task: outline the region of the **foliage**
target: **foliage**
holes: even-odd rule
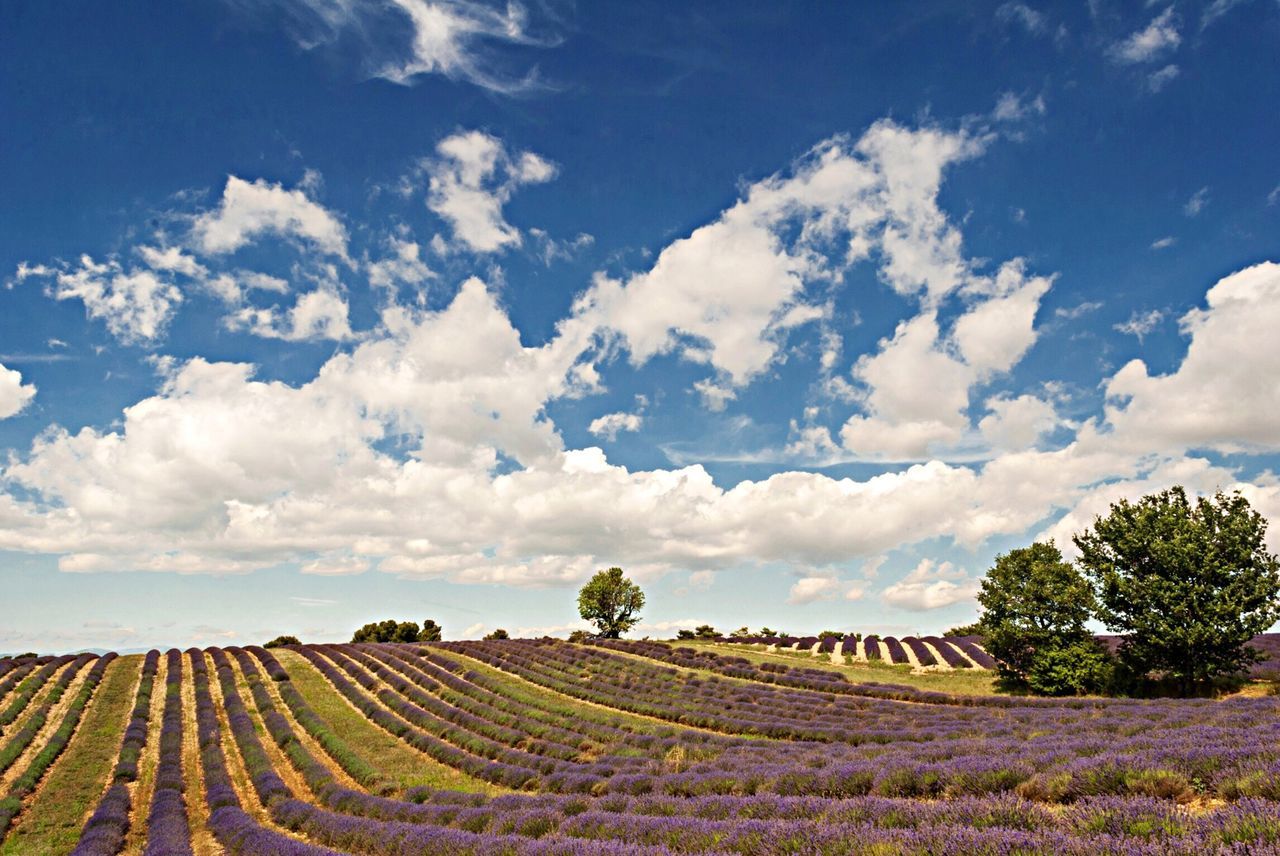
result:
[[[505,640],[510,639],[508,632],[504,629],[498,628],[483,637],[484,640]]]
[[[995,563],[983,580],[978,599],[984,609],[982,620],[987,651],[996,658],[1001,679],[1006,686],[1029,689],[1042,694],[1059,695],[1100,690],[1107,678],[1108,656],[1086,627],[1095,602],[1088,582],[1074,566],[1063,561],[1059,549],[1052,543],[1038,542],[996,557]]]
[[[950,638],[974,636],[981,636],[986,634],[981,619],[970,624],[953,627],[949,629],[941,635],[945,638]]]
[[[1112,631],[1124,635],[1118,656],[1129,671],[1138,677],[1163,676],[1185,693],[1244,671],[1259,655],[1245,644],[1280,618],[1280,563],[1265,548],[1266,522],[1238,492],[1190,501],[1181,485],[1130,503],[1126,499],[1112,505],[1107,517],[1096,517],[1093,528],[1073,538],[1081,553],[1080,563],[1093,583],[1098,601],[1097,615]]]
[[[677,638],[682,640],[699,639],[714,639],[719,635],[713,626],[708,624],[704,624],[699,626],[693,630],[682,629],[677,632]]]
[[[847,634],[843,632],[830,630],[824,630],[819,633],[818,637],[821,641],[829,638],[837,640],[843,640]]]
[[[421,628],[414,622],[397,622],[392,619],[364,625],[355,632],[351,642],[400,643],[441,641],[442,628],[432,620],[426,620]]]
[[[752,634],[748,626],[743,626],[729,633],[729,638],[741,638],[750,637]]]
[[[263,647],[270,649],[302,644],[296,636],[288,635],[281,635],[266,643]]]
[[[582,618],[596,625],[599,637],[616,638],[633,627],[639,620],[639,611],[645,604],[644,594],[637,585],[624,575],[621,568],[613,567],[597,572],[581,590],[578,599],[579,612]]]
[[[571,643],[579,644],[587,642],[590,638],[590,634],[584,630],[575,630],[570,633],[567,641]]]

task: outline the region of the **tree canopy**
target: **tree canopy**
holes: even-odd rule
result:
[[[630,629],[639,621],[639,611],[645,605],[645,597],[639,586],[626,577],[621,568],[612,567],[598,572],[581,589],[578,598],[578,606],[581,617],[596,626],[598,635],[605,638],[617,638]]]
[[[988,652],[997,659],[1001,681],[1008,686],[1027,688],[1042,694],[1058,695],[1098,690],[1106,677],[1107,654],[1087,628],[1094,604],[1093,592],[1084,576],[1072,564],[1065,562],[1057,546],[1050,542],[1037,542],[998,556],[983,581],[977,598],[984,610],[980,623]]]
[[[415,621],[398,622],[392,619],[379,622],[368,623],[356,630],[352,638],[352,643],[374,642],[406,643],[440,641],[442,637],[442,628],[434,621],[427,619],[420,628]]]
[[[265,643],[264,647],[269,649],[294,645],[301,645],[300,641],[296,636],[288,635],[281,635]]]
[[[483,636],[484,640],[506,640],[510,638],[508,633],[505,629],[499,628]]]
[[[1080,564],[1094,585],[1098,601],[1097,616],[1108,628],[1124,637],[1118,654],[1123,664],[1138,677],[1157,675],[1173,680],[1185,693],[1218,677],[1238,674],[1258,657],[1245,643],[1280,619],[1280,565],[1264,544],[1267,523],[1238,492],[1190,501],[1180,485],[1131,503],[1123,499],[1073,540],[1081,552]]]

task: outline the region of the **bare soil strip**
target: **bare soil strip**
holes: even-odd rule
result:
[[[137,780],[128,785],[131,799],[131,811],[130,826],[122,853],[126,856],[139,856],[145,845],[145,827],[150,807],[159,754],[159,735],[163,716],[167,670],[167,656],[161,655],[155,675],[150,703],[148,735],[139,763]]]
[[[224,851],[212,834],[208,826],[209,813],[204,796],[204,786],[203,771],[200,759],[195,711],[194,681],[189,657],[184,653],[183,660],[182,699],[183,707],[183,775],[186,785],[184,796],[187,808],[193,850],[196,856],[220,856]],[[205,661],[212,679],[214,671],[207,655],[202,655]]]

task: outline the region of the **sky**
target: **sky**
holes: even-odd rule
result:
[[[703,623],[790,631],[937,632],[975,618],[977,582],[998,553],[1050,537],[1063,549],[1114,502],[1180,484],[1199,494],[1237,490],[1280,529],[1280,2],[1269,0],[906,3],[486,3],[479,0],[189,0],[100,3],[17,0],[0,34],[0,651],[252,643],[283,634],[339,642],[367,620],[437,620],[446,636],[565,634],[580,627],[575,591],[596,569],[621,565],[648,595],[638,635],[666,636]]]

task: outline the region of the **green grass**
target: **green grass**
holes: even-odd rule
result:
[[[0,848],[0,856],[50,856],[69,853],[77,842],[84,821],[105,788],[108,777],[118,754],[141,666],[142,656],[134,655],[120,658],[108,668],[103,680],[65,753],[56,763],[29,806],[19,815],[17,823]]]
[[[285,650],[278,650],[273,652],[288,672],[295,687],[316,713],[330,723],[333,729],[367,762],[402,789],[418,786],[482,793],[495,795],[506,791],[491,784],[475,779],[419,753],[374,724],[342,698],[318,670],[298,654]]]
[[[803,667],[827,669],[841,673],[854,682],[890,683],[910,686],[918,689],[964,695],[1000,695],[995,684],[995,673],[987,670],[971,669],[940,670],[913,674],[910,664],[893,665],[883,662],[847,662],[843,666],[832,663],[827,655],[816,656],[806,653],[788,651],[766,652],[762,647],[687,640],[677,640],[672,645],[711,651],[728,656],[740,656],[757,663],[771,662]]]

